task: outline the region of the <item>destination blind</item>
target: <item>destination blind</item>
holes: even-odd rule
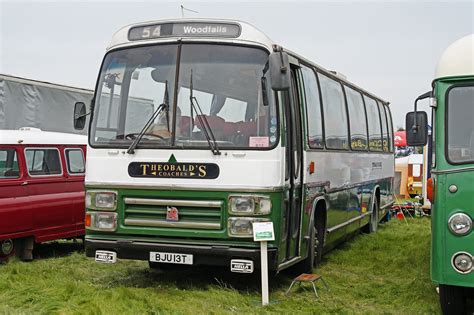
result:
[[[212,36],[213,37],[230,37],[234,38],[240,36],[240,25],[229,23],[214,23],[192,22],[188,23],[166,23],[141,26],[131,28],[128,35],[128,39],[131,41],[173,36],[186,37]]]

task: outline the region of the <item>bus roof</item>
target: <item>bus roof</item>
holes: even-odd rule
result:
[[[470,34],[452,43],[444,52],[438,63],[435,74],[435,79],[451,77],[474,75],[474,34]]]
[[[188,41],[214,41],[245,44],[259,45],[271,51],[276,43],[268,37],[256,27],[249,23],[237,20],[219,19],[170,19],[144,22],[128,25],[122,28],[113,35],[111,42],[107,48],[107,51],[115,48],[131,46],[150,43],[176,42],[177,39],[184,38]],[[364,92],[370,96],[388,105],[389,102],[375,95],[347,80],[347,78],[336,71],[331,71],[285,48],[284,50],[295,57],[317,68],[324,73]],[[206,25],[217,27],[220,25],[238,25],[239,32],[224,34],[217,31],[218,35],[208,32],[202,32]],[[165,35],[163,35],[165,27],[161,27],[156,37],[152,36],[146,38],[138,38],[143,32],[145,27],[151,27],[146,31],[148,35],[153,32],[158,25],[162,26],[166,25],[167,30]],[[201,26],[201,33],[198,29],[194,34],[183,34],[184,26],[193,26]],[[180,25],[180,28],[173,29],[176,25]]]
[[[149,43],[171,41],[176,41],[176,39],[184,37],[191,40],[203,39],[210,40],[215,40],[233,42],[244,42],[262,45],[271,50],[273,42],[262,32],[252,25],[248,23],[236,20],[218,19],[172,19],[166,20],[150,21],[128,25],[122,28],[113,35],[112,40],[107,49],[108,50],[121,46],[126,46],[130,44]],[[132,29],[137,29],[148,26],[155,26],[157,25],[166,25],[172,28],[175,25],[189,26],[191,27],[199,25],[201,29],[194,33],[182,34],[184,33],[172,29],[165,35],[162,34],[155,37],[135,39],[131,38],[130,34]],[[226,35],[218,32],[203,32],[203,27],[207,25],[216,26],[222,25],[227,26],[237,25],[239,28],[239,32]],[[162,29],[161,33],[165,33]]]
[[[87,145],[87,136],[74,134],[55,132],[43,131],[39,129],[35,128],[26,127],[24,128],[20,128],[20,130],[0,130],[0,144],[10,144],[8,145],[16,144],[29,145],[33,144],[50,145]]]

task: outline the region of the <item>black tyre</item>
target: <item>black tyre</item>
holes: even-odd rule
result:
[[[458,315],[467,314],[466,303],[465,289],[462,287],[446,285],[439,285],[439,295],[441,307],[443,314],[448,315]]]
[[[0,260],[6,261],[11,257],[15,255],[15,248],[17,244],[16,240],[8,239],[0,241]]]
[[[379,207],[377,198],[375,198],[372,210],[372,213],[370,217],[369,223],[362,228],[362,231],[365,233],[373,233],[377,232],[379,219],[378,218]]]

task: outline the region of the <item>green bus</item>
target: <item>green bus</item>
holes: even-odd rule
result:
[[[89,128],[86,180],[86,255],[100,262],[114,262],[118,259],[147,260],[152,268],[173,264],[226,266],[233,272],[250,273],[259,268],[260,248],[252,236],[254,222],[273,222],[275,240],[268,243],[269,268],[275,272],[291,267],[307,272],[321,259],[322,253],[362,229],[374,232],[392,204],[394,165],[392,119],[388,102],[350,82],[345,78],[277,45],[252,25],[240,21],[179,19],[135,24],[123,28],[115,34],[104,58],[96,87]],[[84,127],[85,105],[79,102],[75,108],[77,128]],[[154,110],[140,111],[133,99],[147,100]]]
[[[474,244],[474,233],[472,233],[472,220],[474,216],[474,33],[455,42],[445,51],[438,64],[435,78],[432,85],[433,90],[418,97],[415,103],[415,112],[408,113],[406,119],[407,140],[409,145],[426,145],[427,113],[416,111],[417,101],[426,98],[431,98],[432,116],[432,166],[431,176],[428,180],[428,197],[432,204],[431,276],[433,281],[439,285],[439,295],[443,313],[448,314],[463,314],[467,312],[468,297],[474,297],[474,273],[473,266]]]

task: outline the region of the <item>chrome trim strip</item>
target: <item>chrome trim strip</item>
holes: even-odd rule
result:
[[[162,199],[155,199],[133,198],[127,198],[127,196],[124,200],[125,204],[134,205],[146,205],[169,206],[181,206],[198,207],[221,208],[224,202],[220,201],[208,201],[186,200]]]
[[[154,227],[177,228],[184,228],[207,229],[211,229],[213,230],[222,228],[220,223],[200,222],[173,221],[160,220],[152,219],[135,219],[127,218],[124,220],[124,224],[130,226]]]
[[[153,190],[174,191],[178,190],[197,191],[214,191],[237,192],[251,193],[260,192],[281,192],[289,189],[289,185],[282,186],[266,187],[235,187],[229,188],[207,187],[180,186],[172,185],[162,186],[164,185],[135,185],[115,183],[86,182],[86,188],[89,189],[105,188],[110,189],[144,189]]]
[[[368,211],[362,215],[358,216],[340,224],[328,229],[327,228],[327,233],[331,233],[348,225],[362,219],[367,216],[372,214],[373,211]]]
[[[461,172],[474,171],[474,167],[463,167],[465,168],[460,168],[448,170],[442,170],[438,171],[436,170],[432,170],[431,173],[436,174],[442,174],[457,173]]]

